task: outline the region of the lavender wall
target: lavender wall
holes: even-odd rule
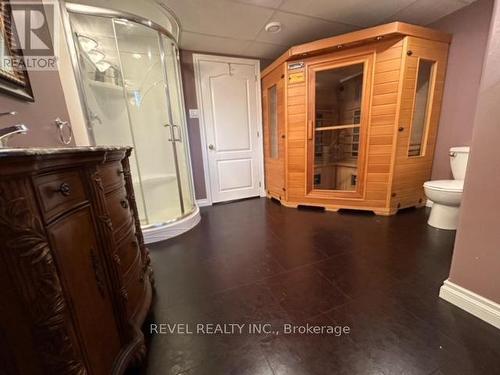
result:
[[[29,75],[34,94],[35,102],[33,103],[27,102],[11,97],[6,94],[0,93],[0,111],[15,111],[19,113],[15,116],[10,116],[0,117],[0,128],[19,123],[23,123],[30,129],[27,135],[17,135],[11,138],[9,142],[9,146],[21,146],[25,147],[36,146],[63,146],[59,140],[59,134],[53,120],[59,117],[64,120],[69,120],[69,118],[58,72],[54,71],[52,72],[29,72]]]
[[[450,281],[500,304],[500,230],[500,174],[498,170],[500,163],[500,153],[497,145],[500,140],[500,76],[498,68],[500,61],[500,5],[497,1],[494,9],[484,68],[477,103],[477,109],[474,121],[474,128],[471,145],[471,151],[465,183],[458,230],[456,240],[450,276]]]
[[[198,119],[193,119],[189,118],[189,109],[194,109],[198,108],[197,104],[196,89],[195,84],[192,51],[181,50],[180,56],[181,62],[182,81],[183,87],[188,129],[191,158],[196,199],[202,199],[206,198],[206,194],[201,144],[200,125]]]
[[[473,123],[484,55],[488,35],[489,23],[494,0],[479,0],[470,5],[428,26],[453,34],[453,38],[450,48],[442,108],[432,174],[432,179],[447,179],[452,178],[448,155],[449,148],[455,146],[470,145],[472,135]]]
[[[35,146],[63,146],[59,139],[59,133],[53,121],[58,117],[64,120],[69,120],[69,116],[61,83],[58,71],[28,71],[29,76],[34,95],[35,103],[27,102],[0,92],[0,112],[9,111],[15,111],[19,113],[15,116],[10,116],[0,117],[0,128],[19,123],[23,123],[30,129],[27,135],[16,135],[9,140],[9,145],[26,147]],[[31,0],[37,2],[41,2],[41,0]],[[45,23],[45,32],[47,32]]]

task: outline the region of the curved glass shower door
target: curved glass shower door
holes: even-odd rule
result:
[[[175,43],[155,29],[124,19],[110,18],[87,14],[69,13],[76,48],[78,55],[83,91],[89,123],[89,133],[96,145],[130,145],[134,147],[131,162],[132,172],[140,219],[143,226],[154,226],[174,221],[192,212],[195,208],[187,143],[185,119],[176,48]]]
[[[187,144],[187,125],[183,98],[178,60],[179,53],[176,45],[168,38],[162,36],[162,43],[164,52],[166,75],[169,85],[168,90],[169,100],[171,104],[171,116],[172,124],[175,135],[177,155],[179,166],[179,178],[182,191],[187,192],[182,197],[184,206],[186,210],[191,210],[195,208],[193,185],[191,180],[189,152]]]
[[[183,210],[182,192],[179,185],[179,173],[171,119],[171,105],[166,93],[169,85],[165,79],[162,54],[158,32],[141,25],[121,20],[113,20],[121,73],[122,72],[128,111],[140,178],[140,182],[145,208],[146,225],[173,219],[182,216]],[[168,205],[159,203],[166,200],[170,201]]]

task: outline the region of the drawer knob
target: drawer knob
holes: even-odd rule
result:
[[[122,175],[127,178],[130,177],[130,170],[127,168],[123,168],[125,169],[118,169],[117,172],[118,175]]]
[[[120,202],[120,205],[125,209],[127,209],[129,206],[128,201],[126,199],[122,199]]]
[[[71,188],[69,184],[65,182],[64,182],[62,183],[61,183],[58,190],[57,191],[61,193],[64,196],[69,196],[71,192]]]

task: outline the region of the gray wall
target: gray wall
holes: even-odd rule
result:
[[[198,108],[197,102],[193,63],[192,51],[181,50],[180,54],[181,64],[182,79],[188,128],[189,141],[194,182],[196,199],[201,199],[206,198],[206,194],[201,144],[200,125],[198,119],[193,119],[189,118],[189,109],[193,109]]]
[[[441,19],[429,26],[452,34],[453,38],[450,49],[439,128],[432,172],[432,179],[448,179],[452,178],[448,154],[449,148],[453,146],[471,145],[473,123],[481,74],[493,4],[493,0],[478,0],[471,5]]]

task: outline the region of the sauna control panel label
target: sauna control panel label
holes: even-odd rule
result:
[[[290,73],[288,77],[288,83],[291,84],[300,83],[305,81],[305,76],[304,72],[297,72],[295,73]]]

